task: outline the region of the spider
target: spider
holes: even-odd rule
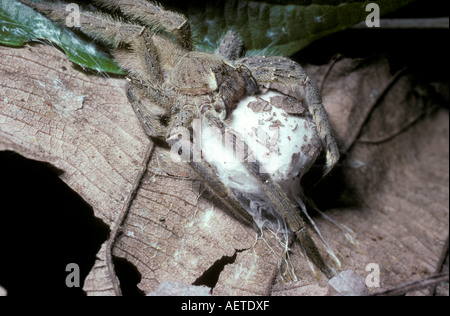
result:
[[[299,101],[296,107],[284,109],[291,115],[295,115],[301,106],[309,111],[317,127],[318,134],[326,153],[326,163],[324,174],[328,173],[338,161],[339,154],[317,86],[307,75],[299,64],[285,57],[242,57],[243,44],[238,34],[231,31],[225,34],[214,54],[194,51],[189,23],[183,15],[164,9],[160,6],[146,0],[93,0],[99,8],[81,12],[79,30],[109,47],[117,63],[128,72],[126,94],[145,131],[153,139],[172,146],[178,139],[177,127],[192,129],[193,119],[206,120],[224,133],[228,129],[226,119],[236,106],[237,102],[246,96],[253,95],[269,89],[280,92]],[[305,227],[303,219],[284,191],[267,174],[260,172],[260,162],[248,158],[251,152],[244,142],[246,157],[244,163],[250,174],[260,182],[263,191],[284,218],[288,226],[297,237],[310,260],[329,278],[333,275],[332,271],[325,263]],[[249,215],[233,193],[223,182],[209,163],[202,158],[200,161],[190,160],[190,164],[203,178],[211,190],[230,208],[251,221]],[[64,3],[58,2],[20,0],[57,22],[64,24],[67,16]],[[116,11],[126,19],[116,19],[100,10]]]

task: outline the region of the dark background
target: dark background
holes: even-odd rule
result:
[[[0,285],[7,289],[9,295],[53,296],[58,295],[83,295],[81,288],[67,288],[64,282],[68,273],[65,269],[68,263],[77,263],[81,270],[82,282],[92,267],[101,244],[108,238],[109,232],[107,226],[93,216],[93,210],[86,202],[59,179],[57,170],[46,164],[26,159],[12,152],[0,152]],[[316,42],[292,57],[298,61],[317,64],[324,64],[333,56],[338,53],[348,57],[367,57],[376,54],[386,54],[390,60],[393,72],[406,66],[426,81],[440,81],[448,84],[449,57],[448,38],[448,30],[416,30],[351,29],[331,35]],[[448,0],[420,0],[387,17],[392,18],[424,18],[448,16]],[[122,260],[115,260],[117,273],[121,281],[124,295],[138,295],[136,285],[139,281],[139,275],[134,268]]]

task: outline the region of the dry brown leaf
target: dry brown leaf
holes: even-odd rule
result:
[[[271,295],[276,296],[324,296],[329,294],[329,289],[326,287],[321,287],[320,284],[301,281],[294,281],[296,282],[284,283],[278,283],[273,286]]]
[[[113,281],[114,276],[109,269],[108,264],[106,259],[107,255],[106,249],[108,246],[107,242],[105,242],[98,253],[94,266],[89,273],[84,282],[83,289],[88,296],[115,296],[115,291]]]
[[[202,183],[188,166],[172,163],[163,149],[155,146],[141,183],[137,182],[152,148],[125,97],[124,80],[88,75],[71,67],[64,55],[50,47],[38,45],[21,49],[0,47],[0,84],[2,88],[0,99],[0,150],[12,150],[28,158],[48,162],[63,171],[61,178],[93,207],[96,215],[113,229],[112,255],[125,258],[136,266],[142,277],[139,287],[146,293],[156,292],[160,284],[171,281],[194,284],[216,263],[224,267],[213,290],[213,295],[300,294],[324,295],[332,293],[326,279],[312,272],[296,244],[290,258],[299,281],[288,286],[278,271],[283,249],[269,233],[257,240],[255,230],[239,222],[215,199],[206,192]],[[325,220],[316,217],[316,223],[342,263],[340,270],[353,269],[358,276],[367,276],[366,265],[371,262],[379,264],[382,288],[420,277],[440,269],[438,261],[448,235],[448,110],[442,109],[429,113],[426,89],[404,74],[391,75],[385,59],[359,60],[341,59],[329,65],[308,67],[308,72],[321,84],[324,101],[342,149],[347,155],[331,179],[333,183],[321,186],[312,195],[330,194],[328,216],[353,230],[354,244],[350,243],[343,232]],[[85,290],[92,295],[113,294],[115,278],[108,267],[108,245],[104,244],[93,269],[85,282]],[[335,204],[331,199],[340,194]],[[273,288],[274,278],[279,283]]]
[[[157,291],[147,294],[147,296],[210,296],[210,291],[211,289],[205,286],[197,286],[179,282],[172,282],[168,281],[160,284]]]
[[[369,295],[366,286],[366,282],[365,278],[356,275],[353,270],[347,270],[340,273],[336,276],[330,279],[329,283],[340,295],[347,296],[364,296]]]
[[[150,142],[140,127],[125,97],[123,80],[95,77],[76,70],[63,54],[52,47],[43,46],[27,47],[23,49],[0,47],[1,65],[1,107],[0,122],[1,126],[0,149],[16,151],[25,157],[48,162],[65,173],[60,176],[70,187],[81,195],[96,210],[96,215],[109,225],[115,222],[127,193],[132,189],[132,184],[142,165],[142,161]]]
[[[352,269],[361,277],[371,273],[364,268],[370,263],[376,263],[380,269],[381,288],[389,288],[408,281],[419,280],[441,270],[440,256],[448,249],[449,171],[449,125],[448,108],[437,107],[432,97],[434,93],[428,85],[421,83],[405,71],[392,75],[385,59],[372,59],[366,64],[362,61],[341,60],[329,66],[340,71],[336,73],[318,66],[315,73],[326,80],[321,83],[325,107],[329,110],[340,144],[346,155],[329,183],[312,192],[316,199],[324,199],[323,195],[329,194],[327,216],[349,228],[353,239],[346,238],[344,232],[326,220],[320,222],[324,237],[336,251],[342,264],[341,271]],[[314,73],[314,66],[307,70]]]

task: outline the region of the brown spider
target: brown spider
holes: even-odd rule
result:
[[[329,172],[339,159],[339,153],[316,85],[307,75],[299,64],[285,57],[241,57],[243,44],[235,32],[229,32],[223,37],[214,55],[192,50],[192,42],[189,23],[183,15],[165,10],[160,6],[145,0],[93,0],[99,7],[122,14],[128,21],[119,20],[97,10],[81,12],[79,30],[110,47],[114,57],[121,67],[128,71],[127,96],[146,133],[152,138],[171,145],[178,140],[177,127],[190,129],[195,118],[206,120],[224,133],[228,129],[226,119],[243,97],[271,89],[278,91],[299,101],[295,107],[283,109],[292,116],[306,109],[313,118],[326,155],[325,174]],[[301,243],[308,257],[330,278],[333,273],[324,262],[306,230],[301,215],[283,190],[265,173],[260,172],[260,162],[248,158],[251,151],[244,142],[246,156],[244,163],[250,174],[258,180],[264,193],[284,218]],[[190,160],[190,164],[203,178],[213,192],[229,207],[251,221],[251,217],[237,199],[233,191],[226,186],[208,162],[203,159],[199,161]],[[68,15],[62,2],[35,2],[28,0],[20,0],[63,25]]]

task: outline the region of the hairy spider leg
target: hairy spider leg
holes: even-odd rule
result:
[[[126,16],[133,20],[139,21],[148,27],[152,33],[163,33],[166,35],[172,35],[179,43],[182,47],[188,50],[192,50],[192,42],[190,25],[185,16],[176,12],[165,10],[159,5],[145,0],[118,0],[114,1],[108,0],[94,0],[94,3],[109,10],[119,10]]]
[[[145,89],[141,84],[130,78],[130,80],[127,84],[126,91],[128,99],[131,105],[146,133],[149,137],[160,139],[165,141],[166,136],[168,132],[168,128],[166,124],[164,124],[164,120],[167,115],[167,110],[159,106],[149,98],[149,88]],[[152,94],[157,96],[157,93]]]
[[[214,53],[228,60],[232,61],[242,57],[243,53],[244,46],[241,38],[238,33],[232,31],[228,31],[221,39],[219,45]]]
[[[123,22],[103,13],[80,10],[80,30],[87,35],[115,49],[113,53],[115,59],[121,67],[128,71],[130,76],[126,90],[127,96],[137,116],[148,135],[165,141],[167,134],[167,126],[163,124],[164,119],[168,114],[172,105],[169,98],[163,90],[162,85],[164,81],[158,52],[153,40],[155,35],[140,25]],[[63,2],[35,2],[28,0],[21,1],[55,21],[64,24],[66,19],[67,13],[65,9],[67,4]],[[165,45],[176,45],[166,39]],[[159,37],[160,42],[165,40]]]
[[[238,201],[234,194],[222,181],[208,162],[203,159],[199,161],[190,161],[189,163],[192,168],[204,179],[206,184],[209,188],[229,209],[235,216],[246,223],[250,225],[251,224],[257,227],[257,226],[254,222],[253,218],[242,206]]]
[[[301,102],[307,108],[316,124],[319,136],[326,153],[326,165],[324,169],[324,176],[329,173],[339,160],[340,154],[325,110],[323,106],[319,91],[316,85],[308,76],[299,64],[287,58],[281,57],[251,57],[241,59],[237,61],[243,64],[250,70],[260,86],[266,89],[270,88],[295,98]],[[294,114],[296,109],[293,109]]]
[[[194,145],[189,138],[189,145],[188,162],[193,169],[205,180],[205,183],[208,187],[230,210],[236,217],[248,224],[252,224],[256,227],[252,217],[243,207],[238,201],[234,193],[224,184],[222,180],[217,174],[212,167],[203,157],[199,160],[193,159],[194,155]],[[186,107],[173,116],[169,126],[169,135],[167,139],[168,144],[172,146],[184,136],[180,132],[179,134],[180,128],[189,130],[191,136],[193,132],[192,125],[193,119],[198,117],[194,113],[194,109],[187,106]],[[210,115],[203,115],[202,119],[208,120],[208,124],[212,124],[211,117],[215,117],[215,115],[210,113]],[[205,114],[215,110],[210,109],[206,110]]]
[[[142,26],[136,24],[128,23],[112,18],[110,15],[99,12],[92,12],[80,9],[79,21],[79,25],[73,25],[73,28],[78,29],[90,37],[105,44],[110,47],[114,48],[128,44],[135,36],[141,32]],[[66,26],[66,19],[69,13],[66,11],[67,3],[62,1],[50,2],[37,2],[29,0],[19,0],[23,3],[31,7],[52,20]]]

